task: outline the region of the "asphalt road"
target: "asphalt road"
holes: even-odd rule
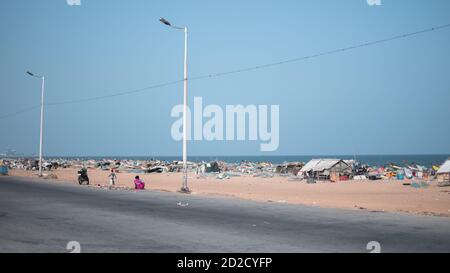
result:
[[[274,203],[262,203],[233,199],[150,191],[139,192],[129,191],[103,190],[90,187],[31,179],[8,177],[0,177],[0,252],[67,252],[66,247],[69,241],[80,242],[82,252],[369,252],[366,248],[369,241],[380,242],[382,252],[450,252],[450,218],[350,210],[330,209]],[[179,202],[189,206],[178,206]]]

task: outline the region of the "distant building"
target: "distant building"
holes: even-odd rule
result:
[[[450,181],[450,159],[449,159],[445,161],[439,169],[436,174],[437,176],[438,181]]]
[[[347,180],[352,173],[352,167],[341,159],[313,159],[307,163],[300,171],[303,177],[312,177],[316,179],[322,179],[327,180],[329,179],[333,181]]]

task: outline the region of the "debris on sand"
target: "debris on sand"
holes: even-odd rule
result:
[[[363,182],[369,182],[366,180],[383,181],[403,181],[405,186],[411,186],[417,188],[427,188],[421,181],[438,181],[440,187],[450,187],[450,160],[446,161],[441,167],[435,166],[428,167],[412,163],[399,164],[389,163],[378,166],[371,166],[352,160],[325,158],[316,158],[306,163],[300,162],[286,162],[279,164],[268,162],[253,162],[245,160],[238,162],[229,162],[217,160],[209,161],[187,162],[187,172],[198,179],[213,177],[219,180],[228,180],[234,177],[243,176],[262,178],[286,177],[290,181],[305,181],[308,185],[324,181],[341,182],[352,180]],[[114,170],[118,173],[149,173],[160,174],[179,173],[183,171],[183,162],[178,160],[173,161],[153,159],[119,159],[55,158],[46,158],[42,165],[44,171],[49,172],[57,169],[68,168],[78,168],[94,169],[106,171]],[[5,175],[8,171],[19,169],[24,170],[35,171],[39,170],[39,160],[33,156],[29,158],[0,158],[0,175]]]
[[[48,179],[57,180],[58,178],[58,176],[54,173],[44,173],[43,175],[42,173],[42,178],[44,179]]]
[[[367,208],[361,206],[356,205],[354,206],[356,209],[363,210],[367,210]]]
[[[411,187],[418,189],[423,188],[428,188],[429,186],[429,184],[423,181],[419,182],[415,182],[411,183]]]
[[[229,179],[230,179],[230,176],[226,173],[219,173],[216,177],[216,179],[222,180]]]
[[[442,181],[438,183],[438,186],[441,187],[450,187],[450,181]]]

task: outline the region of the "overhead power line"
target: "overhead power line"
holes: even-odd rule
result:
[[[384,43],[395,40],[402,39],[417,35],[442,29],[450,27],[450,23],[443,25],[437,26],[417,31],[382,39],[363,43],[355,45],[332,50],[314,54],[290,59],[277,62],[263,64],[229,71],[190,77],[189,80],[198,80],[218,77],[261,69],[297,62],[324,56],[343,52]],[[68,101],[64,102],[48,104],[49,105],[57,105],[84,102],[95,100],[105,99],[113,97],[126,95],[166,86],[176,84],[182,82],[183,80],[179,80],[149,87],[120,93],[85,99]]]
[[[359,44],[318,53],[290,59],[243,68],[222,72],[197,76],[188,78],[191,80],[198,80],[218,77],[252,71],[277,66],[306,60],[339,53],[361,48],[372,46],[396,40],[403,39],[421,34],[444,29],[450,27],[450,23],[443,25],[437,26],[417,31],[398,35],[391,37]],[[78,99],[44,104],[50,106],[51,106],[81,103],[100,100],[133,94],[176,84],[183,82],[183,79],[168,82],[133,90],[125,91],[117,93],[106,95],[82,99]],[[10,117],[33,110],[40,106],[35,106],[17,112],[5,115],[0,117],[2,119]]]
[[[29,112],[40,107],[40,105],[36,105],[36,106],[29,107],[16,112],[11,113],[1,116],[0,115],[0,119],[5,119],[11,117],[16,116],[23,113]]]
[[[438,26],[414,32],[399,35],[388,38],[363,43],[351,46],[346,47],[323,52],[305,56],[301,57],[294,58],[281,61],[270,63],[244,68],[223,72],[212,74],[208,74],[191,78],[189,79],[194,80],[217,77],[233,74],[261,69],[291,63],[302,61],[309,59],[315,58],[338,53],[379,44],[395,40],[402,39],[421,34],[438,30],[450,27],[450,24],[446,24],[444,25]]]
[[[87,102],[105,99],[115,97],[123,96],[142,92],[153,89],[165,87],[166,86],[173,85],[184,81],[182,80],[175,80],[177,81],[168,82],[160,84],[150,86],[138,89],[127,91],[125,91],[113,94],[94,97],[89,98],[72,100],[53,103],[47,103],[44,105],[52,106],[57,105],[61,105],[79,103]]]
[[[126,91],[121,92],[108,95],[94,97],[82,99],[71,100],[59,102],[51,103],[45,103],[44,106],[53,106],[71,104],[87,102],[105,99],[109,98],[122,96],[137,93],[142,92],[153,89],[160,88],[179,83],[184,81],[182,80],[175,81],[159,84],[137,89]],[[3,116],[0,116],[0,120],[15,116],[24,113],[29,112],[35,109],[40,107],[39,105],[31,107],[19,111],[7,114]]]

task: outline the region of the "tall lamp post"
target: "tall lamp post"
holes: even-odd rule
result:
[[[163,18],[162,17],[159,21],[165,25],[178,30],[183,30],[185,35],[185,46],[184,69],[184,97],[183,120],[183,177],[182,186],[180,191],[184,193],[189,193],[190,191],[187,184],[187,102],[188,80],[188,71],[187,73],[188,67],[187,63],[188,61],[188,27],[178,27],[171,24],[170,22]]]
[[[39,156],[39,176],[42,177],[42,167],[43,141],[43,132],[44,112],[44,96],[45,80],[45,76],[40,76],[33,73],[29,71],[25,72],[29,75],[33,77],[40,78],[41,80],[41,108],[40,127],[40,137]]]

